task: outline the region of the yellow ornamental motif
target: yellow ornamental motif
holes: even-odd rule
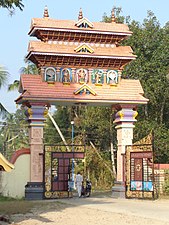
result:
[[[28,108],[27,112],[28,112],[30,118],[32,118],[33,112],[31,108]]]
[[[135,119],[137,117],[138,113],[137,111],[134,111],[133,119]]]
[[[76,48],[75,47],[75,52],[84,52],[93,53],[94,52],[93,48],[92,48],[88,45],[87,44],[83,44],[81,45]]]
[[[46,118],[48,114],[48,109],[45,109],[44,112],[44,117]]]
[[[124,118],[124,114],[123,111],[119,111],[118,114],[121,120],[122,119]]]

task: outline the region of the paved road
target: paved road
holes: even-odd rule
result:
[[[168,222],[165,224],[169,224],[169,200],[153,200],[155,201],[147,200],[127,199],[117,199],[110,197],[105,196],[93,197],[88,198],[82,198],[74,197],[74,198],[58,200],[60,201],[67,204],[71,204],[77,206],[81,206],[85,207],[89,209],[93,209],[100,210],[105,212],[109,212],[135,216],[163,221],[164,222]]]

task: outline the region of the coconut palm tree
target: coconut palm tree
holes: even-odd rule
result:
[[[28,60],[26,67],[21,67],[19,71],[21,75],[22,74],[32,74],[36,75],[39,74],[39,70],[36,66],[36,65],[29,61]],[[20,84],[19,80],[15,80],[13,83],[8,85],[8,91],[12,91],[20,89],[19,88],[19,84]]]
[[[13,16],[15,9],[15,8],[19,8],[22,12],[24,5],[22,0],[0,0],[0,8],[5,8],[9,10],[11,16],[12,14]]]
[[[11,154],[18,149],[24,147],[28,147],[28,125],[25,119],[25,116],[23,110],[19,109],[14,113],[13,114],[9,114],[6,118],[5,122],[3,122],[3,125],[1,129],[0,130],[0,140],[1,138],[0,144],[0,148],[3,149],[3,153],[5,156],[10,158]]]
[[[19,71],[21,75],[22,74],[29,74],[38,75],[39,74],[39,70],[35,64],[30,61],[26,61],[25,59],[26,65],[27,63],[26,67],[21,67]]]
[[[1,88],[6,85],[7,85],[8,77],[9,77],[9,73],[4,67],[0,65],[0,88]],[[2,118],[6,118],[5,117],[8,113],[4,106],[3,107],[2,103],[0,103],[0,115]]]

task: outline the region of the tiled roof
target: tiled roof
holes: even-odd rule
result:
[[[30,41],[28,49],[29,52],[37,52],[45,54],[46,53],[66,54],[74,54],[79,55],[83,54],[83,56],[87,55],[91,55],[91,57],[95,55],[98,56],[116,56],[127,57],[131,57],[135,58],[136,56],[133,55],[132,47],[128,46],[111,47],[107,48],[106,45],[104,47],[100,47],[100,45],[96,46],[97,45],[92,46],[89,44],[88,44],[94,51],[92,54],[87,52],[82,52],[76,53],[75,49],[76,49],[79,44],[79,46],[82,44],[74,43],[77,45],[72,44],[71,46],[68,42],[57,42],[56,44],[52,43],[50,44],[45,42],[37,41]]]
[[[88,84],[95,93],[96,91],[96,95],[88,94],[81,95],[79,94],[75,95],[74,92],[83,85],[76,83],[72,83],[69,85],[65,85],[56,81],[53,85],[49,85],[47,82],[43,82],[40,75],[21,75],[21,84],[23,92],[20,97],[15,101],[18,103],[22,103],[27,100],[41,101],[46,102],[58,103],[59,101],[63,103],[69,101],[74,103],[83,102],[89,102],[93,101],[93,103],[103,104],[107,104],[107,101],[109,104],[122,103],[141,103],[146,104],[148,100],[143,95],[143,90],[139,81],[140,80],[134,80],[122,79],[120,83],[116,86],[111,86],[107,84],[100,87],[93,84]]]
[[[132,32],[131,32],[126,24],[116,23],[95,22],[92,22],[93,26],[93,28],[80,28],[76,26],[75,25],[77,21],[69,20],[59,20],[48,18],[33,18],[31,22],[31,26],[29,34],[31,34],[32,31],[34,27],[39,28],[61,29],[74,30],[81,30],[85,32],[89,31],[108,32],[123,33],[128,34],[132,34]]]

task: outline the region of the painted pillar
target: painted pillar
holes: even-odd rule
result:
[[[43,132],[44,122],[45,122],[48,111],[44,105],[34,105],[32,104],[30,108],[27,109],[25,114],[26,114],[28,122],[29,122],[29,135],[30,155],[31,158],[30,163],[31,163],[30,168],[31,168],[30,175],[30,181],[27,183],[25,191],[25,195],[26,199],[42,199],[43,197],[43,153],[44,149],[43,144]]]
[[[134,122],[137,120],[135,119],[138,114],[137,111],[133,110],[133,107],[131,106],[122,106],[122,108],[116,113],[114,123],[116,123],[117,135],[118,146],[117,155],[117,181],[120,182],[124,182],[124,167],[123,158],[125,153],[125,149],[126,145],[132,145],[133,138],[133,134]]]

